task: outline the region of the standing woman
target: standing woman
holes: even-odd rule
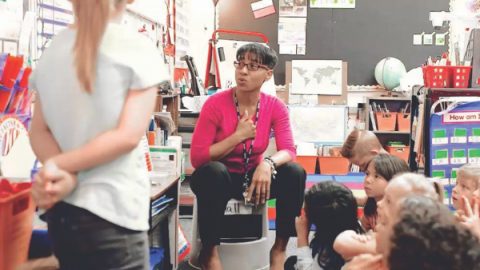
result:
[[[58,34],[53,40],[49,48],[44,52],[30,81],[30,87],[38,91],[31,131],[31,144],[36,155],[45,166],[34,179],[32,194],[38,206],[47,210],[45,215],[55,255],[59,260],[61,269],[149,269],[147,236],[149,212],[150,185],[143,153],[139,143],[146,130],[154,105],[157,90],[155,86],[162,80],[163,69],[161,57],[151,41],[137,33],[126,30],[120,23],[126,5],[134,0],[72,0],[76,24]]]
[[[276,53],[271,49],[262,45],[251,43],[239,48],[236,55],[235,70],[236,87],[218,93],[210,97],[203,106],[192,140],[191,153],[191,161],[196,170],[192,176],[191,187],[197,197],[199,230],[202,243],[202,249],[199,256],[199,262],[204,269],[222,269],[217,249],[220,242],[220,232],[223,225],[222,221],[226,205],[231,198],[244,199],[256,204],[263,204],[270,198],[277,198],[276,239],[270,253],[271,270],[283,269],[286,245],[290,236],[295,236],[295,217],[299,215],[303,200],[306,176],[304,169],[293,161],[296,156],[287,108],[280,100],[260,91],[262,84],[271,78],[277,59]],[[263,156],[269,141],[269,135],[273,129],[278,152],[268,157]]]

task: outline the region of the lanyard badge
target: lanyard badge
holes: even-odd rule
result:
[[[248,204],[247,197],[248,192],[247,192],[250,181],[248,174],[248,166],[252,152],[254,144],[255,139],[252,139],[248,150],[247,152],[247,148],[246,141],[243,142],[243,150],[244,172],[245,170],[243,186],[244,190],[243,195],[245,200],[245,204]],[[241,118],[238,100],[236,96],[236,92],[234,92],[234,100],[236,108],[237,116],[238,120],[242,119]],[[260,106],[260,98],[257,102],[256,108],[256,112],[254,125],[256,126],[257,122],[258,122]]]

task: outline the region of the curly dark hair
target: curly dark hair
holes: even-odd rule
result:
[[[375,169],[376,173],[384,178],[388,182],[397,174],[410,171],[407,163],[403,160],[395,156],[383,153],[380,153],[373,158],[371,162],[373,162]],[[377,216],[377,203],[375,199],[369,197],[365,205],[364,210],[364,214],[367,216]]]
[[[305,209],[309,222],[315,225],[316,229],[314,238],[310,244],[312,251],[312,256],[318,255],[318,264],[325,270],[339,270],[344,263],[343,259],[333,248],[333,243],[336,237],[343,231],[350,230],[361,232],[361,228],[357,219],[357,204],[352,192],[348,188],[341,184],[333,181],[324,181],[316,184],[309,189],[305,196]]]
[[[236,55],[236,60],[240,61],[244,59],[245,55],[248,53],[255,55],[258,58],[256,59],[258,64],[262,64],[267,66],[271,69],[274,69],[278,61],[278,57],[275,51],[269,47],[263,45],[258,43],[249,43],[242,46],[237,50]]]
[[[475,236],[467,229],[456,222],[454,217],[446,207],[433,199],[422,196],[412,196],[407,198],[403,201],[399,211],[399,220],[393,228],[393,234],[391,240],[391,248],[388,259],[389,270],[451,270],[480,269],[480,244]]]

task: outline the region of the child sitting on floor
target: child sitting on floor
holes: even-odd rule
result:
[[[464,214],[464,210],[463,201],[462,197],[464,197],[471,203],[473,199],[475,191],[479,190],[480,184],[480,164],[466,164],[459,168],[457,175],[457,181],[455,186],[452,191],[452,203],[454,207],[457,211],[457,215],[460,216]]]
[[[480,164],[466,164],[459,168],[457,175],[457,182],[452,192],[452,202],[454,207],[457,211],[455,215],[458,221],[459,221],[472,231],[476,236],[480,238],[480,225],[479,208],[480,200],[479,196],[480,180]]]
[[[350,189],[339,183],[331,181],[317,183],[305,194],[305,214],[297,218],[296,222],[297,240],[298,247],[296,257],[290,257],[285,264],[285,270],[338,270],[343,266],[344,260],[338,253],[333,250],[333,242],[339,233],[346,230],[352,230],[358,233],[363,232],[357,218],[357,203]],[[313,239],[310,243],[310,249],[308,243],[308,237],[311,224],[315,225],[315,234]]]
[[[344,237],[342,241],[342,245],[338,247],[338,237],[335,241],[335,250],[340,253],[344,257],[353,258],[343,270],[364,269],[384,269],[382,268],[374,268],[375,265],[386,265],[389,247],[392,224],[396,221],[396,215],[403,199],[411,195],[417,195],[427,197],[437,201],[441,202],[442,198],[439,185],[435,182],[429,182],[423,175],[411,173],[404,173],[395,176],[386,187],[384,197],[378,204],[378,223],[376,227],[376,233],[367,239],[360,238],[356,236],[348,238]]]
[[[442,197],[441,188],[437,182],[429,182],[423,175],[411,173],[402,173],[397,175],[390,181],[385,190],[383,199],[378,202],[378,221],[384,223],[391,218],[392,213],[394,213],[396,208],[397,202],[409,194],[416,194],[433,198],[442,201]],[[383,248],[378,246],[378,242],[376,242],[377,235],[374,233],[360,236],[351,231],[345,231],[338,236],[334,243],[334,248],[344,259],[348,260],[360,254],[368,253],[373,254],[378,252]],[[381,225],[382,224],[377,224],[375,232]]]
[[[368,197],[368,198],[364,207],[364,215],[360,220],[363,227],[366,231],[374,230],[377,218],[377,202],[383,198],[384,192],[387,185],[394,175],[399,173],[408,172],[409,168],[405,161],[395,156],[387,154],[378,154],[369,164],[365,173],[364,189]]]
[[[362,225],[365,230],[372,230],[375,228],[377,219],[377,202],[383,198],[386,186],[396,173],[408,172],[408,166],[402,159],[388,154],[378,154],[369,164],[366,171],[365,184],[364,188],[368,197],[364,210],[364,215],[360,220]],[[345,260],[362,253],[370,253],[375,251],[375,242],[372,234],[360,235],[353,231],[349,230],[341,233],[334,242],[334,248]]]

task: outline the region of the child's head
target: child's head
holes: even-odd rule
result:
[[[364,184],[364,188],[367,196],[379,200],[383,197],[384,191],[388,183],[393,177],[395,175],[399,173],[408,172],[409,168],[405,161],[395,156],[381,153],[374,157],[367,167],[365,179]]]
[[[324,266],[339,263],[343,264],[343,260],[333,249],[333,243],[338,234],[346,230],[350,230],[359,231],[360,229],[357,219],[357,203],[352,193],[348,188],[341,184],[333,181],[327,181],[318,183],[308,190],[305,196],[305,209],[306,215],[310,223],[314,224],[316,228],[315,236],[311,244],[313,252],[318,253],[319,264]]]
[[[387,249],[386,240],[388,240],[388,236],[392,226],[392,221],[395,217],[400,203],[407,195],[418,195],[427,197],[435,200],[439,200],[439,196],[433,184],[426,179],[423,175],[411,173],[404,173],[395,176],[386,187],[383,199],[378,202],[378,213],[379,215],[376,229],[377,233],[377,251],[380,253],[384,253]]]
[[[459,168],[457,175],[457,183],[453,189],[452,196],[452,200],[453,206],[457,209],[461,209],[462,200],[462,196],[465,196],[470,202],[474,194],[480,187],[480,164],[466,164]]]
[[[71,0],[75,17],[76,35],[76,39],[74,47],[75,63],[78,80],[86,92],[93,92],[93,84],[95,80],[97,57],[100,43],[102,39],[109,20],[113,15],[123,11],[127,3],[132,3],[134,0]]]
[[[395,219],[391,234],[388,238],[390,244],[388,253],[386,255],[388,262],[389,270],[430,269],[442,270],[453,269],[477,269],[480,262],[480,245],[477,239],[464,227],[460,225],[455,221],[454,217],[446,207],[437,201],[423,196],[410,196],[402,201],[399,206],[397,216]]]
[[[377,202],[383,198],[386,186],[393,176],[399,173],[408,172],[409,168],[405,161],[395,156],[382,153],[374,157],[367,167],[364,183],[364,188],[368,198],[364,211],[365,215],[369,216],[376,215],[377,209]]]
[[[361,171],[365,171],[369,162],[379,153],[385,152],[380,142],[377,137],[373,132],[369,131],[363,131],[355,130],[350,133],[342,147],[341,153],[344,157],[349,159],[352,164],[359,166]]]

